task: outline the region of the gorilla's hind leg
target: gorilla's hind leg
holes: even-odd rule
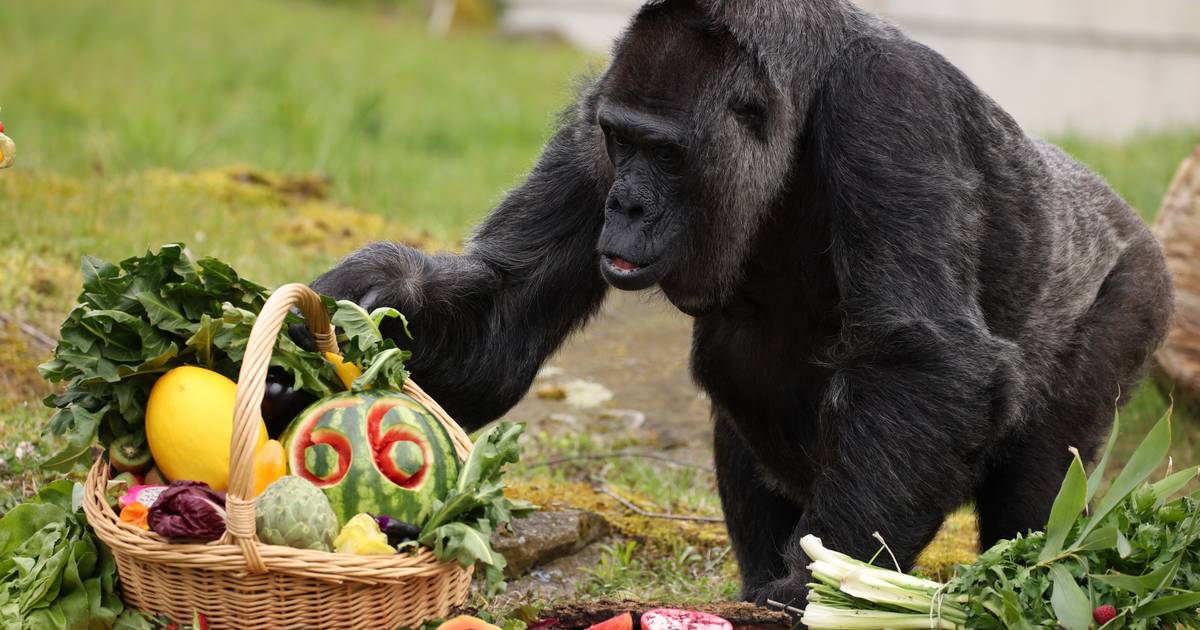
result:
[[[719,491],[729,535],[742,577],[744,599],[753,600],[760,588],[786,575],[788,570],[784,562],[784,551],[802,513],[802,508],[786,498],[774,492],[765,485],[750,450],[736,433],[730,420],[723,418],[718,410],[714,430],[714,451]]]
[[[1048,388],[1048,398],[1030,417],[1023,433],[1004,445],[996,466],[989,472],[977,495],[982,547],[986,549],[999,540],[1044,527],[1054,499],[1071,460],[1070,446],[1078,449],[1085,462],[1093,461],[1110,427],[1115,402],[1124,403],[1132,394],[1146,359],[1164,337],[1171,308],[1171,287],[1158,247],[1148,236],[1130,246],[1103,283],[1092,306],[1080,321],[1068,352],[1064,352],[1054,380]]]

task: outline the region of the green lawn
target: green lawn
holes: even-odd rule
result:
[[[574,76],[589,69],[588,58],[568,48],[528,44],[498,44],[491,35],[457,36],[441,42],[427,37],[420,25],[333,3],[215,0],[199,2],[40,0],[33,2],[0,2],[0,41],[5,42],[0,78],[0,116],[18,142],[21,168],[83,176],[127,173],[155,167],[189,169],[243,162],[283,172],[317,172],[332,176],[337,199],[447,236],[460,233],[527,169],[551,127],[553,113],[571,102]]]
[[[530,166],[554,124],[554,115],[572,100],[574,78],[595,68],[598,60],[560,46],[501,42],[488,33],[466,33],[443,40],[429,38],[419,25],[353,6],[284,0],[176,2],[153,0],[0,0],[0,116],[19,147],[17,168],[0,174],[0,314],[53,332],[79,290],[78,260],[81,253],[120,259],[166,241],[185,240],[197,253],[224,258],[247,276],[269,284],[309,279],[339,256],[373,238],[397,238],[431,246],[453,245]],[[46,415],[38,405],[46,390],[33,369],[48,351],[0,319],[0,512],[6,494],[21,494],[37,476],[9,456],[19,442],[33,441]],[[1200,132],[1178,132],[1114,143],[1060,137],[1066,149],[1102,173],[1149,220],[1178,163],[1200,139]],[[1126,444],[1135,443],[1167,406],[1155,389],[1145,387],[1124,413]],[[291,194],[297,183],[273,180],[271,173],[314,174],[331,178],[328,199]],[[1200,426],[1190,417],[1179,424],[1176,464],[1200,461]],[[632,474],[626,481],[659,502],[710,505],[715,497],[679,497]],[[615,547],[608,554],[610,570],[636,575],[653,574]],[[709,559],[682,553],[690,567],[707,567]],[[320,181],[302,180],[310,192]]]

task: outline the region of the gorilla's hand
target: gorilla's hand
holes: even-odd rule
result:
[[[424,300],[421,291],[423,280],[431,271],[432,261],[428,255],[403,245],[387,242],[376,242],[356,251],[311,283],[311,288],[321,294],[339,300],[349,300],[358,304],[368,311],[381,307],[395,307],[410,320],[414,319]],[[310,332],[304,324],[293,324],[289,329],[289,335],[299,346],[310,351],[315,351],[315,342]],[[385,322],[385,328],[390,327],[390,322]]]
[[[808,580],[807,576],[795,575],[779,579],[760,586],[748,589],[744,598],[762,606],[767,606],[768,601],[778,602],[783,605],[803,609],[807,601],[808,589],[807,584]]]
[[[357,250],[312,283],[312,288],[319,293],[339,299],[354,301],[368,311],[380,307],[391,307],[401,311],[410,318],[415,317],[423,302],[422,285],[433,269],[432,257],[417,250],[396,243],[377,242]]]

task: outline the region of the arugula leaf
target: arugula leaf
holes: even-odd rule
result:
[[[529,502],[510,500],[503,493],[502,466],[519,461],[519,438],[523,431],[523,425],[507,422],[500,422],[488,429],[477,439],[470,455],[460,470],[455,488],[443,500],[435,502],[433,513],[418,536],[418,542],[434,548],[435,554],[442,561],[456,560],[464,566],[479,563],[485,566],[487,573],[486,588],[489,593],[503,592],[504,557],[491,548],[490,539],[493,532],[509,523],[515,517],[535,509]]]

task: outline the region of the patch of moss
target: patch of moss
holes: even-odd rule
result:
[[[4,411],[24,401],[36,399],[44,396],[50,392],[50,388],[40,376],[36,368],[36,364],[49,357],[49,349],[31,344],[28,340],[26,333],[13,323],[0,322],[0,411]]]
[[[947,581],[952,575],[956,565],[973,563],[978,555],[978,528],[975,514],[969,510],[961,510],[949,516],[936,537],[918,557],[916,570],[922,574],[939,581]]]
[[[653,553],[668,553],[687,544],[701,551],[729,545],[728,536],[723,524],[662,519],[637,515],[612,497],[598,491],[588,483],[554,481],[544,478],[534,478],[527,480],[509,482],[506,494],[514,498],[529,500],[545,510],[578,509],[590,511],[602,515],[618,534],[640,541],[645,549]],[[622,497],[647,511],[656,512],[660,510],[635,491],[623,488],[614,488]]]
[[[654,554],[668,553],[682,544],[705,550],[730,544],[723,524],[657,519],[636,514],[611,497],[598,491],[588,483],[556,481],[546,478],[534,478],[529,480],[510,482],[507,494],[512,497],[532,501],[545,510],[578,509],[592,511],[605,517],[619,534],[640,541],[647,550]],[[934,579],[948,580],[956,565],[973,563],[978,554],[978,533],[974,513],[964,510],[950,516],[935,539],[919,556],[916,570]],[[649,501],[634,490],[622,488],[617,490],[623,497],[649,511],[659,511]]]
[[[319,175],[284,175],[244,165],[231,165],[212,169],[184,172],[161,169],[150,170],[141,175],[145,183],[169,189],[180,189],[195,193],[200,193],[230,203],[287,205],[300,200],[313,199],[322,200],[328,198],[329,179]]]

